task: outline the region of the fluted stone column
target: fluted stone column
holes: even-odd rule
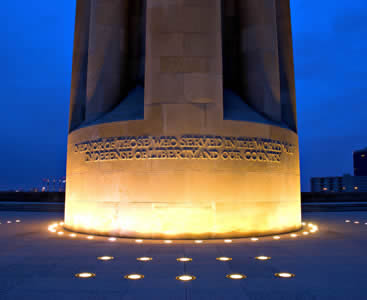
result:
[[[243,96],[246,101],[259,112],[264,114],[271,119],[275,121],[281,121],[280,83],[279,72],[277,26],[276,1],[272,0],[238,0],[238,6],[240,18],[241,36],[241,50],[242,78]]]
[[[222,118],[222,68],[220,0],[191,1],[191,0],[173,1],[149,0],[147,6],[147,54],[146,69],[145,110],[146,119],[156,119],[160,113],[165,134],[184,132],[200,132],[200,129],[210,127]]]
[[[88,54],[89,44],[90,14],[91,13],[90,0],[77,0],[76,7],[75,35],[74,40],[74,47],[72,75],[71,90],[70,106],[69,129],[70,132],[77,128],[84,120],[85,116],[86,95],[87,83]]]
[[[279,52],[280,83],[282,111],[282,121],[288,125],[292,130],[297,130],[296,101],[295,82],[293,53],[292,34],[291,21],[290,0],[280,0],[276,1],[277,11],[278,40]]]

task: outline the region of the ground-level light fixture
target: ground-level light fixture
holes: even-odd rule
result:
[[[64,232],[63,232],[59,231],[61,232],[56,233],[61,236],[62,235],[64,235]]]
[[[280,239],[280,236],[273,236],[273,239],[278,240]]]
[[[239,280],[247,278],[247,276],[243,274],[237,273],[232,273],[234,274],[230,274],[226,275],[226,278],[234,280]]]
[[[185,274],[183,275],[177,276],[176,279],[177,280],[185,282],[192,281],[196,279],[196,277],[192,275]]]
[[[138,260],[137,261],[145,262],[154,260],[150,257],[140,257],[136,259]]]
[[[143,240],[142,239],[138,239],[134,241],[137,243],[143,243]]]
[[[230,261],[233,259],[229,257],[219,257],[217,258],[216,259],[216,260],[226,262],[226,261]]]
[[[293,233],[294,234],[289,235],[293,238],[295,238],[299,235]]]
[[[111,256],[100,256],[102,257],[97,257],[98,260],[107,261],[112,260],[115,258]]]
[[[291,273],[285,272],[281,272],[279,273],[275,273],[275,275],[276,277],[286,279],[295,277],[295,275]]]
[[[182,257],[175,259],[180,262],[191,262],[192,260],[192,258],[186,257]]]
[[[172,240],[164,240],[164,243],[167,244],[171,244],[172,242]]]
[[[77,236],[75,235],[77,234],[73,233],[69,235],[70,237],[75,238]]]
[[[350,223],[352,221],[348,220],[345,220],[345,223]]]
[[[20,223],[22,221],[20,220],[16,220],[16,223]]]
[[[125,275],[124,278],[130,280],[139,280],[144,278],[144,275],[138,274],[127,274],[129,275]]]
[[[258,241],[260,239],[258,238],[254,238],[256,237],[250,239],[253,241]]]
[[[305,235],[308,235],[310,233],[306,231],[301,234]]]
[[[224,243],[232,243],[232,240],[231,239],[228,239],[224,240]]]
[[[354,224],[359,224],[360,222],[359,221],[355,221]]]
[[[201,240],[195,240],[195,243],[200,244],[204,242]]]
[[[111,237],[107,239],[112,242],[116,241],[116,238],[115,237]]]
[[[81,272],[83,273],[79,273],[75,274],[75,277],[84,279],[91,278],[95,277],[96,275],[94,273],[86,272]]]
[[[269,260],[272,258],[268,256],[258,256],[256,257],[255,258],[255,259],[265,261],[265,260]]]

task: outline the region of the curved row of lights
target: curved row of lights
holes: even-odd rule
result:
[[[18,219],[14,221],[9,220],[5,222],[4,223],[0,222],[0,225],[3,224],[20,223],[21,223],[21,220]]]
[[[99,256],[101,257],[97,257],[98,260],[105,261],[109,261],[115,259],[113,256]],[[192,262],[193,260],[192,258],[188,257],[182,257],[175,259],[179,262]],[[154,259],[151,257],[139,257],[135,260],[139,261],[144,262],[152,261]],[[232,260],[232,258],[228,257],[217,257],[216,260],[224,262],[227,262]],[[258,256],[254,259],[265,261],[265,260],[269,260],[272,258],[268,256]]]
[[[357,221],[345,220],[345,223],[362,224],[364,222]],[[367,222],[365,222],[364,225],[367,225]]]
[[[176,277],[176,281],[177,280],[184,282],[187,282],[192,281],[198,279],[194,276],[189,274],[183,274]],[[232,280],[240,280],[245,279],[248,277],[246,275],[239,273],[230,273],[232,274],[227,274],[225,277]],[[97,276],[96,275],[95,273],[86,272],[83,272],[75,274],[75,277],[83,279],[93,278]],[[278,278],[287,279],[289,279],[295,277],[295,274],[290,273],[286,272],[282,272],[278,273],[275,273],[274,276]],[[141,274],[137,274],[133,273],[135,274],[128,274],[124,276],[125,279],[130,280],[140,280],[144,278],[145,276]]]
[[[311,233],[315,233],[319,230],[318,226],[312,223],[307,223],[309,224],[302,222],[303,227],[303,231],[302,232],[298,234],[294,233],[290,234],[291,239],[292,238],[296,238],[301,235],[301,234],[305,236],[310,234]],[[53,232],[51,233],[56,233],[61,236],[65,234],[64,233],[59,227],[63,226],[65,222],[60,222],[58,223],[54,223],[48,226],[48,231]],[[107,238],[109,242],[114,242],[118,239],[115,237],[111,237]],[[260,240],[260,238],[254,237],[253,237],[249,239],[252,240],[250,241],[256,242]],[[228,244],[233,242],[233,240],[231,239],[226,239],[222,241]],[[167,244],[171,244],[174,242],[171,240],[163,240],[163,243]],[[276,235],[271,237],[275,240],[278,240],[282,238],[280,237],[282,236]],[[144,239],[136,239],[135,242],[138,243],[144,243]],[[205,242],[202,240],[195,240],[194,243],[199,244],[201,244]],[[75,233],[71,233],[70,232],[69,237],[74,238],[77,236]],[[90,240],[94,239],[94,236],[89,235],[85,237]],[[351,221],[347,220],[346,220],[347,223]]]

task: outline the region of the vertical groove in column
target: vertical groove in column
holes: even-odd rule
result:
[[[71,95],[70,102],[69,131],[70,132],[77,128],[84,121],[85,115],[87,80],[88,56],[89,43],[90,15],[91,11],[90,0],[77,0],[76,7],[75,33],[74,42],[73,64],[72,69]]]
[[[274,0],[238,0],[238,12],[240,16],[241,38],[241,59],[240,63],[242,68],[242,95],[247,102],[258,111],[274,121],[281,122],[281,116],[280,90],[279,69],[278,46],[276,14],[276,8]]]
[[[280,82],[282,111],[282,121],[288,125],[292,130],[297,131],[297,123],[296,100],[295,82],[293,50],[292,35],[291,21],[290,0],[276,0],[277,10],[278,41],[279,48]]]
[[[93,121],[110,111],[121,102],[123,96],[128,89],[128,16],[129,2],[126,0],[91,0],[92,7],[90,31],[87,93],[86,116],[86,122]]]

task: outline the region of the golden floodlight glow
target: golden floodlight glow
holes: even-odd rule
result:
[[[239,280],[247,278],[247,276],[242,274],[236,273],[232,274],[225,275],[227,276],[225,277],[233,280]]]
[[[195,276],[184,274],[186,275],[181,275],[176,277],[176,281],[177,280],[185,282],[192,281],[196,279],[196,277]]]
[[[98,260],[107,261],[112,260],[115,258],[111,256],[100,256],[102,257],[97,257]]]
[[[130,280],[139,280],[144,278],[144,275],[138,274],[127,274],[129,275],[125,275],[124,278]]]
[[[169,244],[173,243],[172,242],[171,240],[164,240],[164,243]]]
[[[64,222],[60,222],[59,225],[62,226],[64,225]]]
[[[65,234],[63,233],[65,232],[61,232],[61,231],[56,234],[61,235]]]
[[[252,241],[258,241],[260,239],[256,238],[251,238]]]
[[[280,236],[273,236],[273,239],[278,240],[280,239]]]
[[[310,233],[306,231],[301,234],[305,235],[308,235]]]
[[[305,226],[306,224],[306,222],[302,222],[302,225]]]
[[[92,236],[87,236],[87,239],[91,240],[95,238]]]
[[[219,261],[225,261],[223,262],[230,261],[233,259],[229,257],[219,257],[215,259]]]
[[[116,241],[116,238],[115,237],[111,237],[107,239],[112,242]]]
[[[276,273],[275,276],[279,278],[286,278],[284,279],[295,277],[295,275],[291,273],[285,272],[279,272],[281,273]]]
[[[73,233],[69,235],[70,237],[75,238],[77,236],[75,235],[77,234]]]
[[[299,235],[295,234],[292,234],[290,236],[293,238],[295,238]]]
[[[83,272],[81,273],[75,274],[75,277],[79,278],[88,279],[86,278],[91,278],[97,276],[93,273],[87,272]]]
[[[143,243],[143,240],[142,239],[138,239],[134,241],[137,243]]]
[[[192,258],[184,257],[180,257],[182,258],[177,258],[177,261],[182,262],[191,262],[192,260]]]
[[[265,261],[266,260],[270,260],[271,258],[272,257],[264,256],[258,256],[256,257],[255,258],[255,259]]]
[[[154,260],[150,257],[141,257],[137,258],[137,261],[148,262],[146,261],[150,261]]]
[[[195,243],[199,244],[204,242],[201,240],[195,240]]]
[[[232,243],[232,240],[228,239],[224,240],[224,243]]]

